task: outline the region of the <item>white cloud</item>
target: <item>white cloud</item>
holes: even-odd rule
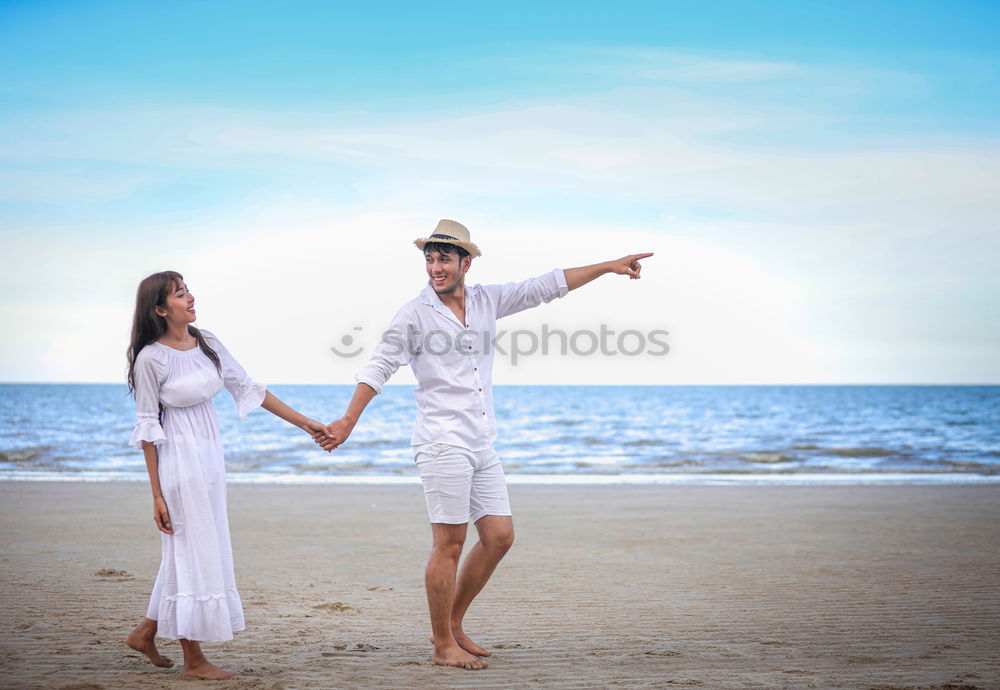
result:
[[[506,382],[682,382],[999,380],[1000,370],[988,347],[1000,342],[996,319],[982,319],[984,297],[1000,288],[992,263],[1000,248],[1000,147],[994,139],[951,136],[948,143],[899,133],[880,142],[826,135],[842,115],[832,103],[802,104],[729,87],[773,82],[801,84],[845,75],[798,65],[620,50],[601,70],[633,76],[612,88],[567,97],[526,99],[449,111],[378,114],[270,111],[188,107],[93,110],[36,119],[2,148],[17,200],[70,205],[82,198],[109,199],[189,173],[220,180],[253,173],[261,190],[239,210],[198,210],[183,221],[153,222],[134,209],[105,223],[33,224],[34,237],[3,235],[2,284],[22,292],[0,299],[0,317],[41,313],[15,345],[5,345],[1,378],[44,378],[117,379],[121,331],[106,326],[127,320],[134,284],[146,273],[171,266],[186,272],[203,305],[202,316],[265,381],[349,382],[357,362],[334,359],[327,350],[348,328],[374,334],[422,284],[416,252],[404,247],[411,237],[445,214],[464,220],[491,250],[472,276],[479,281],[505,280],[651,247],[658,253],[640,284],[605,282],[513,323],[513,327],[561,326],[584,329],[606,318],[617,327],[668,328],[672,354],[653,363],[641,358],[536,358],[512,368],[498,363],[497,379]],[[620,222],[586,218],[588,209],[619,208]],[[321,192],[351,186],[350,200],[326,201]],[[969,359],[955,358],[955,338],[969,341]],[[33,166],[30,177],[17,172],[26,161]],[[102,172],[88,174],[88,160]]]
[[[779,144],[765,148],[725,141],[726,132],[765,133],[788,123],[766,124],[751,110],[728,116],[687,114],[690,103],[673,108],[668,94],[653,89],[637,92],[614,92],[588,97],[413,120],[405,123],[322,125],[307,117],[304,125],[290,115],[217,110],[178,110],[74,115],[76,132],[14,146],[7,156],[71,156],[149,166],[184,166],[200,170],[274,175],[269,184],[282,189],[281,174],[327,176],[340,167],[353,169],[367,201],[399,195],[406,201],[423,193],[434,199],[460,194],[530,195],[546,188],[650,204],[700,203],[732,211],[800,221],[913,223],[952,222],[989,221],[1000,208],[1000,143],[989,140],[946,145],[920,144],[806,149]],[[136,186],[133,170],[115,182],[107,171],[73,189],[62,172],[52,174],[53,185],[71,197],[105,195]],[[45,181],[36,173],[20,185],[40,189]],[[115,137],[82,135],[94,131],[116,133]]]

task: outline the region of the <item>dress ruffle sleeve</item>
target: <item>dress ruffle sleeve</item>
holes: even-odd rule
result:
[[[163,444],[166,438],[159,419],[159,398],[160,378],[157,374],[154,359],[142,350],[136,360],[134,370],[134,390],[137,414],[137,421],[128,444],[138,449],[142,449],[144,440],[157,445]]]
[[[266,395],[266,386],[252,380],[248,374],[229,352],[223,344],[212,334],[203,330],[202,334],[207,338],[211,347],[219,355],[224,386],[234,398],[239,416],[243,420],[253,410],[261,405]]]

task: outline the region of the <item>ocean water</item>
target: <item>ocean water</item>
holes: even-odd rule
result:
[[[1000,386],[497,386],[494,393],[499,436],[496,444],[511,482],[620,483],[735,483],[1000,482]],[[134,404],[121,385],[4,384],[0,386],[0,479],[146,479],[142,453],[126,445],[134,423]],[[241,422],[226,392],[216,398],[230,481],[287,483],[416,481],[408,442],[416,412],[410,386],[391,386],[373,401],[349,441],[330,455],[317,448],[308,436],[260,409]],[[270,390],[294,407],[325,422],[341,415],[354,386],[274,386]]]

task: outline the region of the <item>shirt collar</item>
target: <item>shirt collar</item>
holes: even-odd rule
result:
[[[440,299],[438,298],[429,281],[428,282],[420,293],[420,298],[422,303],[432,306],[436,304],[440,304]]]
[[[433,307],[444,307],[443,303],[433,288],[429,280],[419,295],[421,302]],[[480,284],[472,286],[466,286],[466,302],[478,296],[480,289]]]

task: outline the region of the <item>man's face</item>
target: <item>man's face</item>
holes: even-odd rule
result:
[[[449,252],[445,253],[432,250],[425,252],[426,270],[434,290],[439,295],[452,293],[459,287],[464,285],[464,276],[471,264],[471,257],[459,258],[458,252]]]

